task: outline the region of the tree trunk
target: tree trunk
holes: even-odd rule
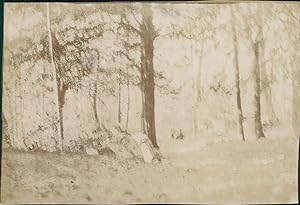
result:
[[[201,46],[200,51],[199,57],[197,54],[196,57],[196,58],[200,59],[198,61],[197,59],[194,67],[195,71],[195,76],[193,80],[193,89],[195,93],[194,106],[194,133],[195,137],[200,132],[199,127],[199,110],[200,102],[202,101],[201,86],[201,79],[202,69],[201,62],[202,64],[203,46],[203,41]],[[192,61],[194,61],[193,59]],[[193,58],[194,60],[194,57]]]
[[[196,137],[197,136],[199,132],[197,131],[199,130],[198,125],[198,108],[199,104],[198,106],[197,96],[197,88],[196,83],[197,85],[197,80],[195,79],[193,79],[192,84],[193,93],[194,91],[196,94],[194,94],[193,105],[193,114],[194,130],[194,137]]]
[[[199,59],[200,57],[199,63],[197,75],[197,101],[200,102],[202,101],[202,94],[201,90],[202,92],[201,84],[202,68],[202,58],[204,49],[203,46],[203,41],[201,46],[200,53]]]
[[[60,98],[61,94],[59,93],[60,85],[58,77],[57,69],[55,65],[54,55],[53,54],[52,35],[51,29],[50,14],[49,3],[47,3],[47,24],[48,32],[49,48],[51,64],[53,69],[54,81],[56,86],[54,86],[54,90],[56,97],[57,95],[56,102],[57,108],[57,112],[59,115],[59,127],[57,128],[58,132],[58,134],[59,140],[58,138],[59,145],[61,150],[63,150],[63,138],[64,140],[63,131],[63,117],[62,119],[63,113],[62,114],[63,109],[63,105],[61,104],[60,103]]]
[[[121,75],[119,70],[119,76],[118,91],[118,123],[121,123]]]
[[[68,88],[67,85],[63,84],[64,85],[60,86],[59,92],[59,96],[58,100],[59,104],[59,116],[60,130],[62,142],[61,143],[62,148],[63,148],[64,132],[64,123],[63,108],[64,108],[66,92]],[[62,84],[62,82],[59,83]]]
[[[262,18],[261,17],[263,14],[264,8],[263,8],[258,15],[259,15],[258,21],[259,19],[258,25],[257,36],[255,40],[252,44],[254,52],[255,59],[254,66],[254,74],[255,82],[254,80],[255,97],[254,95],[255,101],[255,112],[254,116],[255,122],[255,130],[256,136],[258,139],[262,138],[266,138],[266,137],[263,130],[262,121],[261,114],[262,116],[261,109],[261,67],[263,63],[264,57],[263,53],[264,49],[264,38],[262,24],[264,23]]]
[[[130,86],[129,77],[128,66],[127,69],[127,110],[126,125],[126,126],[127,131],[129,126],[129,122],[130,106]]]
[[[23,123],[23,111],[24,107],[23,104],[23,100],[22,83],[22,71],[21,67],[19,67],[18,80],[17,82],[18,88],[16,99],[17,104],[16,115],[17,115],[16,122],[17,120],[16,127],[16,137],[17,137],[15,141],[17,145],[18,148],[21,148],[21,138],[23,141],[23,143],[27,149],[27,146],[25,142],[24,130]]]
[[[141,131],[142,133],[146,133],[145,126],[145,122],[144,115],[145,117],[144,106],[145,103],[144,98],[144,90],[143,86],[144,88],[143,77],[141,76],[145,75],[143,73],[143,68],[142,70],[143,66],[144,60],[143,54],[141,54],[141,71],[140,82],[141,98]],[[140,52],[143,52],[143,48],[142,51]]]
[[[155,38],[155,33],[154,26],[152,20],[152,11],[149,5],[143,4],[142,10],[143,18],[143,24],[141,24],[141,32],[142,48],[141,63],[142,77],[143,87],[142,85],[143,92],[144,102],[143,100],[144,106],[144,114],[145,114],[144,118],[146,133],[155,148],[159,148],[157,142],[156,138],[155,121],[155,94],[154,71],[153,63],[154,51],[154,47],[153,42]]]
[[[267,84],[263,91],[264,95],[263,95],[266,101],[266,105],[268,105],[265,107],[268,117],[267,122],[270,123],[275,123],[275,125],[279,121],[275,113],[272,97],[272,90],[271,85]],[[266,75],[263,71],[265,69],[262,69],[262,77]]]
[[[95,117],[96,121],[100,127],[101,127],[101,126],[98,113],[97,104],[97,96],[99,100],[100,98],[100,102],[102,102],[103,104],[103,102],[100,97],[99,95],[98,97],[98,83],[99,79],[100,63],[100,55],[98,50],[97,52],[97,69],[95,73],[96,77],[95,84],[94,83],[95,88],[94,99],[94,109]],[[100,107],[99,108],[100,110]]]
[[[264,89],[262,89],[263,96],[265,97],[267,106],[265,108],[267,112],[266,112],[268,117],[267,122],[270,123],[278,123],[278,118],[277,118],[275,113],[274,108],[272,97],[272,94],[271,85],[268,78],[266,70],[264,58],[263,60],[262,58],[260,67],[261,73],[261,78],[264,83]],[[261,55],[263,58],[265,51],[265,47],[264,42],[261,42],[260,46],[261,50]]]
[[[260,43],[259,42],[255,42],[254,44],[255,62],[254,74],[255,78],[255,120],[255,130],[257,138],[265,138],[265,134],[264,134],[262,125],[261,116],[261,90],[260,83],[261,79],[260,75],[260,56],[259,47]]]
[[[99,125],[99,119],[97,111],[97,83],[95,80],[94,85],[93,100],[93,110],[95,119],[97,124]]]
[[[232,26],[233,37],[234,55],[234,60],[235,74],[235,78],[236,96],[238,112],[239,131],[243,141],[245,141],[245,138],[243,124],[243,112],[241,100],[240,81],[240,72],[239,65],[238,48],[237,44],[238,42],[236,32],[236,26],[235,19],[232,6],[231,7]]]
[[[193,97],[193,104],[192,102],[193,113],[194,133],[194,137],[197,136],[198,132],[198,109],[197,109],[199,105],[198,104],[198,88],[197,69],[197,65],[195,65],[195,59],[194,54],[195,56],[194,45],[194,41],[192,40],[190,40],[190,55],[191,59],[190,64],[191,67],[193,72],[192,81],[192,91],[194,92]],[[191,33],[192,31],[191,24],[189,24],[189,27]]]

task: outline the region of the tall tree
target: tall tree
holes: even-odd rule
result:
[[[100,58],[99,52],[97,52],[97,68],[95,72],[94,73],[95,78],[94,85],[94,89],[92,94],[93,100],[93,110],[95,119],[98,125],[99,125],[100,121],[99,120],[97,106],[97,102],[98,86],[98,74],[100,67],[100,62],[99,64]]]
[[[264,138],[266,137],[263,130],[261,112],[261,62],[262,62],[261,58],[263,58],[262,54],[262,50],[264,42],[262,30],[262,25],[259,25],[263,22],[259,22],[258,25],[258,35],[257,39],[253,43],[253,48],[255,57],[254,70],[254,75],[255,79],[254,83],[255,91],[255,127],[256,137],[259,138]]]
[[[61,95],[59,92],[59,90],[61,90],[60,84],[58,80],[59,76],[60,77],[57,72],[57,70],[54,59],[53,48],[52,33],[51,29],[50,12],[49,3],[46,4],[47,8],[47,23],[48,35],[49,45],[49,49],[51,64],[53,70],[54,82],[55,83],[54,90],[56,98],[57,112],[59,116],[59,123],[57,127],[59,128],[57,128],[59,139],[58,138],[59,145],[61,150],[63,150],[63,142],[64,138],[63,131],[63,113],[61,99]]]
[[[243,16],[244,20],[246,32],[245,33],[250,43],[250,48],[253,52],[254,56],[253,68],[254,86],[254,114],[255,134],[258,139],[266,137],[263,130],[262,121],[261,97],[261,90],[262,92],[261,83],[261,66],[264,61],[264,57],[262,54],[262,49],[265,42],[263,31],[263,25],[262,27],[263,21],[264,9],[263,5],[259,5],[255,13],[251,12],[249,8],[248,9],[250,16]]]
[[[175,4],[171,6],[169,5],[165,7],[160,4],[160,12],[164,13],[168,18],[176,19],[176,21],[171,21],[167,34],[161,36],[165,36],[181,40],[188,40],[190,43],[190,54],[186,57],[190,59],[190,64],[192,72],[192,78],[191,85],[193,92],[193,99],[192,106],[194,111],[193,114],[193,132],[194,136],[198,135],[200,131],[199,126],[199,118],[201,115],[200,110],[201,106],[201,102],[204,98],[201,85],[202,65],[203,58],[206,52],[205,44],[209,41],[216,41],[215,36],[216,31],[222,27],[215,24],[211,22],[215,21],[219,11],[218,11],[217,7],[212,6],[209,8],[196,5],[188,10],[183,10]]]
[[[52,54],[51,61],[54,69],[56,70],[55,75],[55,83],[57,84],[58,108],[60,129],[61,143],[61,147],[63,150],[64,130],[64,109],[66,98],[66,94],[69,89],[77,90],[77,91],[83,87],[83,83],[82,79],[94,73],[92,71],[92,67],[90,58],[99,56],[99,53],[95,49],[91,49],[89,45],[90,41],[102,37],[104,30],[104,23],[101,21],[92,26],[84,27],[76,27],[78,26],[58,28],[58,32],[51,31],[50,13],[48,16],[48,27],[49,45]],[[72,16],[74,21],[78,20],[77,14],[81,10],[76,10]],[[56,17],[62,18],[60,15]],[[67,38],[68,36],[72,38]]]
[[[236,25],[233,7],[233,5],[231,5],[231,9],[232,27],[233,40],[234,54],[234,58],[235,76],[235,81],[237,106],[238,110],[238,115],[239,131],[243,141],[245,141],[245,138],[243,124],[243,112],[241,100],[240,80],[240,70],[239,66],[238,47],[238,42],[236,29]]]
[[[130,78],[129,73],[129,69],[127,66],[126,70],[127,76],[126,75],[127,79],[127,84],[126,82],[127,86],[127,109],[126,124],[126,129],[130,128],[129,127],[129,123],[130,107]]]
[[[154,47],[153,43],[156,36],[156,32],[154,28],[153,22],[152,11],[150,5],[146,4],[142,4],[142,24],[140,24],[140,29],[142,45],[141,52],[141,78],[143,97],[144,120],[145,130],[148,137],[151,141],[154,147],[158,148],[156,137],[155,118],[155,98],[154,91],[155,93],[154,74],[153,60],[154,54]]]
[[[278,119],[275,112],[274,107],[273,99],[272,86],[273,81],[274,83],[273,74],[273,67],[269,68],[270,70],[270,74],[268,75],[267,71],[265,55],[265,42],[262,41],[260,45],[261,60],[260,64],[261,76],[261,94],[263,99],[264,97],[267,106],[262,107],[265,111],[265,121],[271,125],[277,124],[278,123]],[[262,5],[262,11],[261,15],[267,16],[271,16],[268,18],[271,18],[272,12],[272,6],[264,7],[264,5]],[[262,36],[266,36],[268,34],[262,31]],[[263,22],[265,27],[266,26],[268,22]],[[260,18],[262,20],[266,18]]]
[[[141,131],[145,133],[148,137],[152,143],[154,147],[158,148],[156,137],[155,116],[155,72],[153,64],[154,52],[154,40],[158,35],[157,31],[154,26],[153,21],[153,12],[150,4],[144,4],[136,7],[132,5],[126,5],[117,9],[121,9],[120,14],[117,12],[121,21],[115,22],[118,26],[117,30],[120,33],[125,30],[125,35],[131,35],[140,38],[140,42],[131,44],[127,43],[126,47],[132,49],[140,49],[140,65],[134,62],[134,60],[129,56],[127,52],[119,52],[124,56],[130,61],[132,62],[133,67],[136,67],[140,75],[140,86],[142,103],[141,120]],[[141,18],[137,18],[139,14]]]
[[[272,87],[271,88],[273,79],[272,78],[273,68],[269,68],[271,69],[271,74],[269,77],[266,71],[265,62],[262,62],[261,65],[261,85],[262,97],[264,97],[267,106],[264,107],[266,111],[267,119],[266,118],[267,123],[272,124],[276,124],[278,123],[278,119],[275,112],[274,105],[272,97],[273,96]],[[262,56],[264,53],[264,44],[261,44],[261,50]]]
[[[113,57],[113,62],[116,70],[117,69],[118,71],[118,123],[121,123],[122,118],[121,105],[121,94],[122,82],[122,78],[121,69],[119,66],[118,69],[115,62],[115,57]]]

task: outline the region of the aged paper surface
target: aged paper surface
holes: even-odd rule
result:
[[[219,204],[272,203],[298,203],[297,173],[300,119],[300,41],[299,36],[300,4],[296,3],[215,2],[149,3],[4,3],[3,88],[2,136],[3,142],[1,184],[1,202],[18,204],[31,203],[215,203]]]

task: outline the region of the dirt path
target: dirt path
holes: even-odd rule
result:
[[[264,203],[279,202],[284,203],[297,201],[297,162],[298,148],[294,141],[269,141],[256,142],[230,142],[207,145],[184,142],[170,142],[161,148],[165,158],[160,164],[146,164],[131,160],[120,162],[109,158],[105,159],[94,157],[78,155],[67,155],[61,156],[45,153],[39,155],[9,152],[4,154],[4,168],[2,184],[6,189],[2,189],[2,201],[9,203],[43,203],[47,202],[64,203],[139,203],[155,202],[179,203],[253,203],[257,202]]]

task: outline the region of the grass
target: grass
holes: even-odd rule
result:
[[[2,203],[9,203],[137,203],[164,203],[280,203],[297,202],[297,179],[298,141],[293,138],[281,138],[277,140],[270,139],[244,142],[238,141],[213,143],[202,146],[191,142],[188,148],[188,141],[168,141],[160,147],[165,157],[161,164],[147,164],[135,159],[120,160],[101,156],[86,156],[82,154],[69,154],[63,155],[48,153],[30,153],[5,151],[3,155],[2,190]]]

